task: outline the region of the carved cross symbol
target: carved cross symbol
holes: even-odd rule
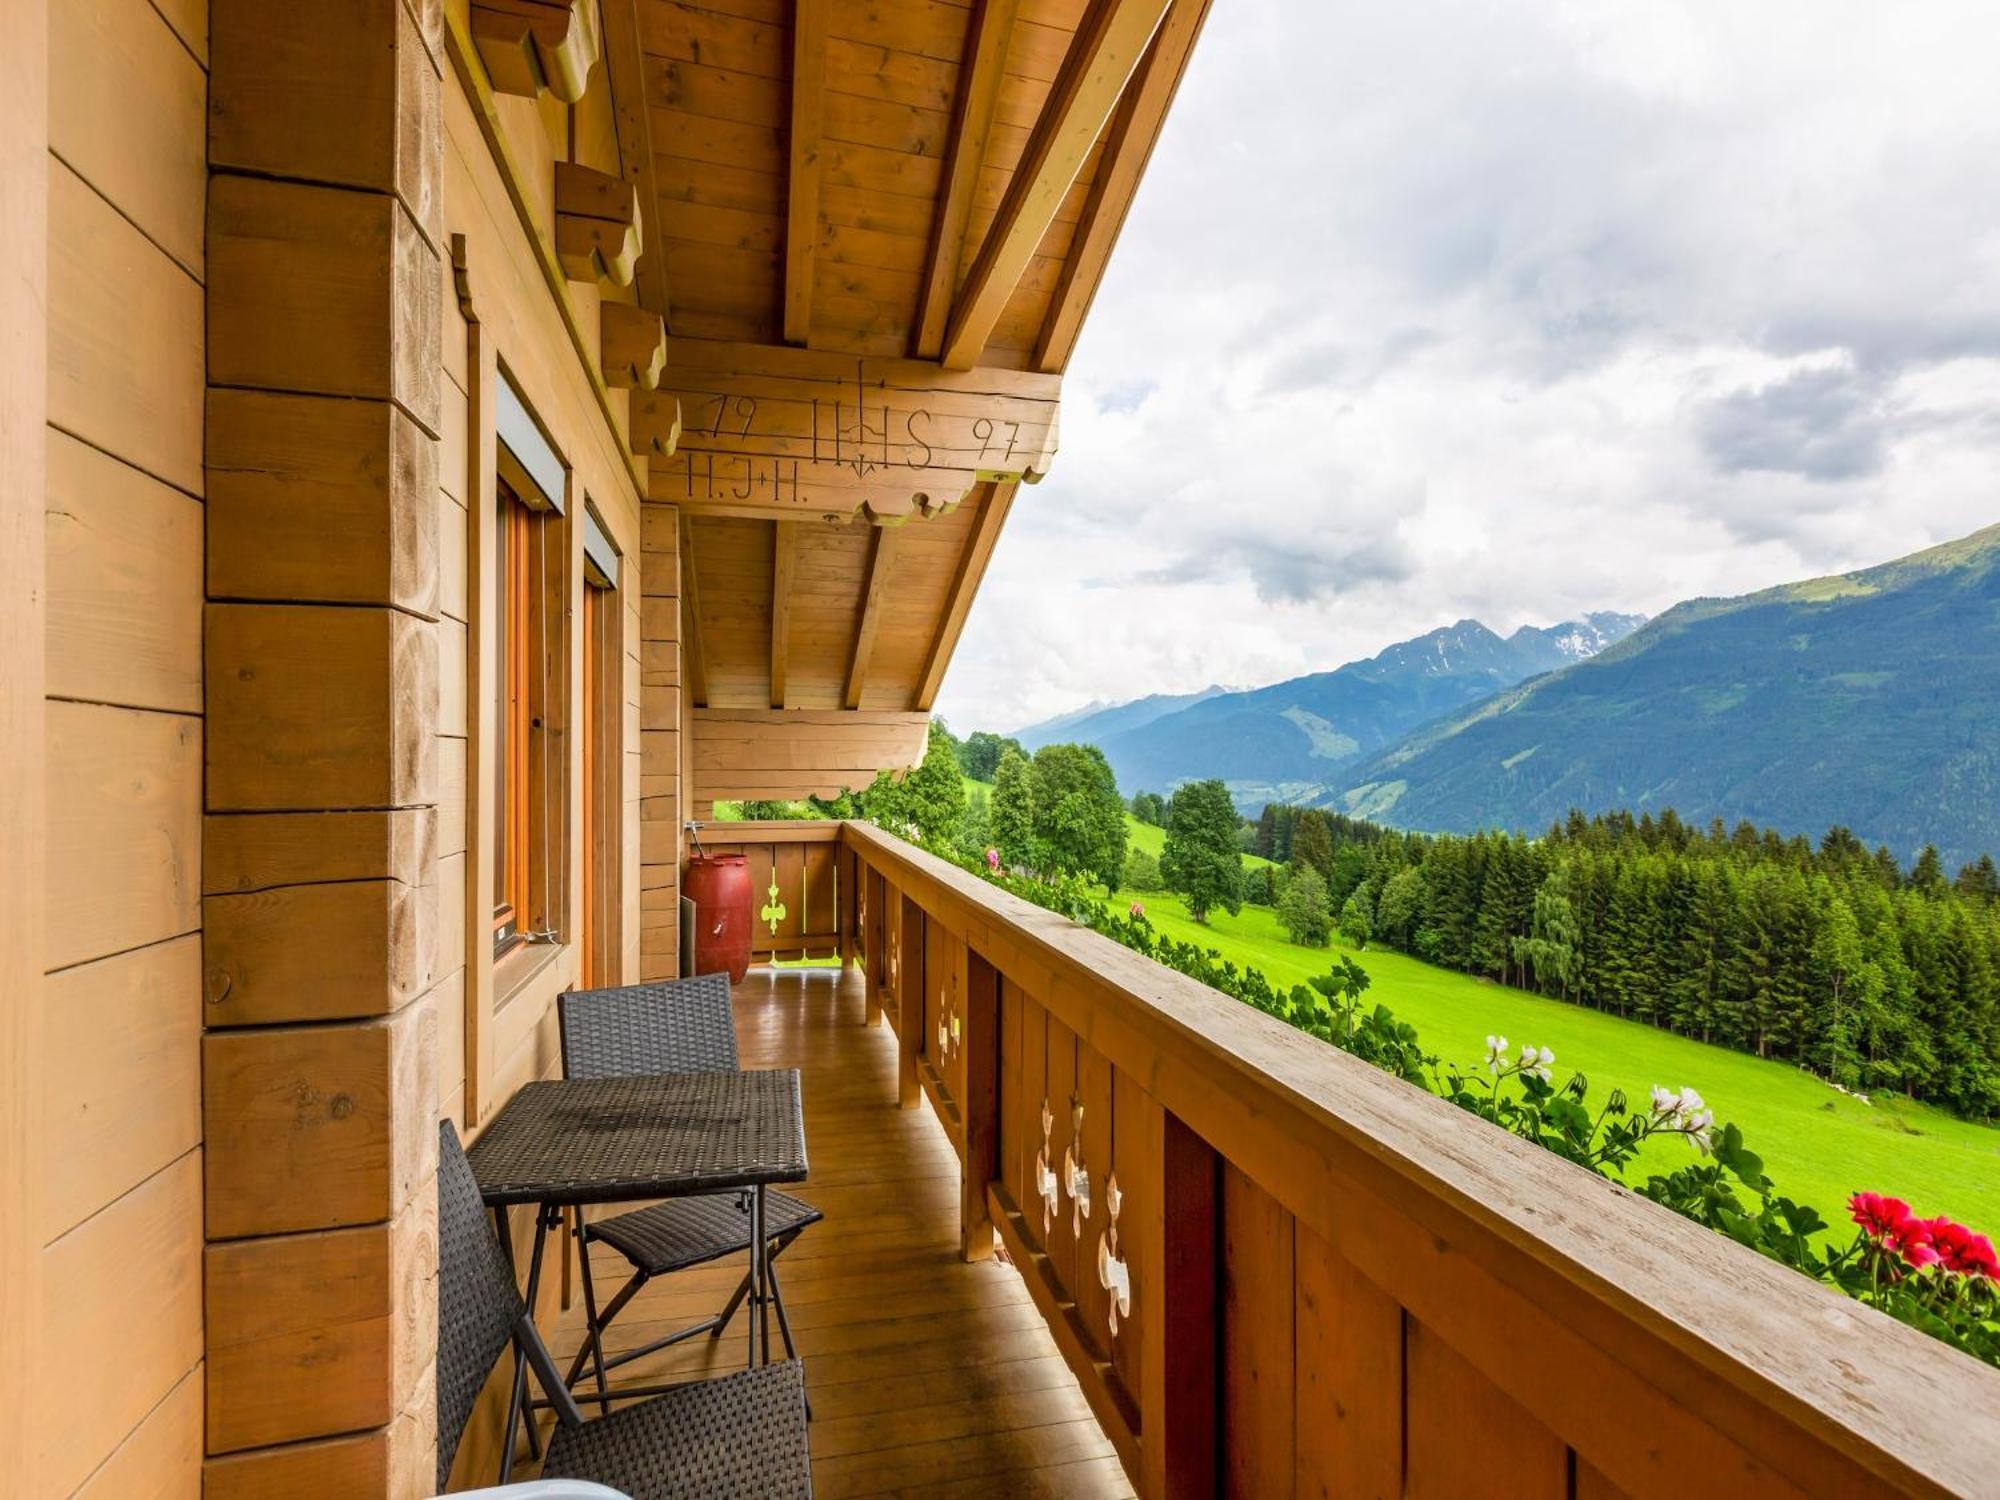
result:
[[[770,931],[775,935],[781,922],[788,916],[788,908],[780,899],[780,889],[774,872],[767,894],[769,898],[768,904],[758,914],[768,923]]]
[[[1083,1223],[1091,1214],[1090,1180],[1088,1171],[1081,1160],[1081,1135],[1084,1111],[1082,1102],[1074,1094],[1071,1099],[1071,1142],[1064,1152],[1063,1184],[1072,1197],[1072,1237],[1080,1240]]]

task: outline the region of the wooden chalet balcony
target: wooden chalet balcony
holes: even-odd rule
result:
[[[1473,1496],[1991,1494],[2000,1477],[2000,1375],[1254,1011],[862,824],[712,827],[704,842],[751,851],[754,885],[776,884],[786,909],[768,951],[852,951],[860,971],[757,971],[736,993],[745,1063],[803,1069],[814,1198],[828,1213],[782,1263],[813,1399],[816,1478],[822,1494],[1036,1494]],[[665,1280],[619,1327],[628,1343],[709,1309],[738,1274],[728,1267]],[[732,1368],[743,1354],[740,1331],[658,1356],[645,1373]],[[1040,1163],[1083,1186],[1043,1210]],[[1130,1303],[1113,1324],[1105,1261],[1129,1275]]]

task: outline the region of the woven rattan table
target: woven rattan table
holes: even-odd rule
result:
[[[509,1206],[535,1204],[537,1219],[527,1285],[528,1305],[534,1306],[548,1231],[559,1226],[566,1207],[746,1189],[751,1195],[750,1274],[755,1295],[746,1299],[752,1365],[769,1362],[769,1298],[765,1191],[770,1185],[803,1182],[808,1171],[798,1070],[781,1069],[528,1082],[520,1089],[467,1150],[484,1201],[500,1215],[502,1243],[512,1248],[506,1221]],[[516,1379],[516,1410],[509,1413],[509,1442],[525,1387]]]

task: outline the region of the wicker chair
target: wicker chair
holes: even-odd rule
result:
[[[606,1371],[703,1332],[718,1338],[751,1290],[747,1273],[717,1315],[612,1357],[605,1354],[602,1336],[611,1322],[651,1278],[749,1250],[750,1214],[747,1194],[729,1192],[671,1199],[593,1223],[579,1217],[579,1259],[587,1322],[586,1338],[567,1375],[573,1384],[589,1360],[595,1367],[600,1403],[607,1397]],[[567,993],[560,997],[560,1031],[566,1077],[597,1078],[671,1072],[734,1072],[740,1068],[728,977],[714,974],[682,980]],[[772,1189],[766,1196],[770,1291],[787,1356],[797,1357],[778,1281],[775,1259],[824,1214],[798,1198]],[[633,1275],[600,1312],[587,1249],[599,1242],[617,1251],[633,1268]]]
[[[542,1470],[543,1478],[588,1480],[614,1488],[637,1500],[785,1500],[812,1494],[802,1366],[792,1360],[681,1386],[593,1421],[583,1418],[526,1308],[507,1258],[487,1217],[475,1179],[451,1121],[440,1123],[437,1409],[437,1486],[443,1490],[470,1416],[496,1362],[512,1342],[526,1360],[558,1416]]]

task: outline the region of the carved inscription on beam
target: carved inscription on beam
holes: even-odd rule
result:
[[[649,498],[727,514],[770,516],[863,514],[880,525],[948,511],[979,481],[1033,481],[1044,475],[1056,449],[1059,382],[1055,377],[995,371],[952,373],[928,362],[864,358],[811,351],[673,339],[659,391],[680,401],[683,421],[678,452],[672,462],[653,466]]]

